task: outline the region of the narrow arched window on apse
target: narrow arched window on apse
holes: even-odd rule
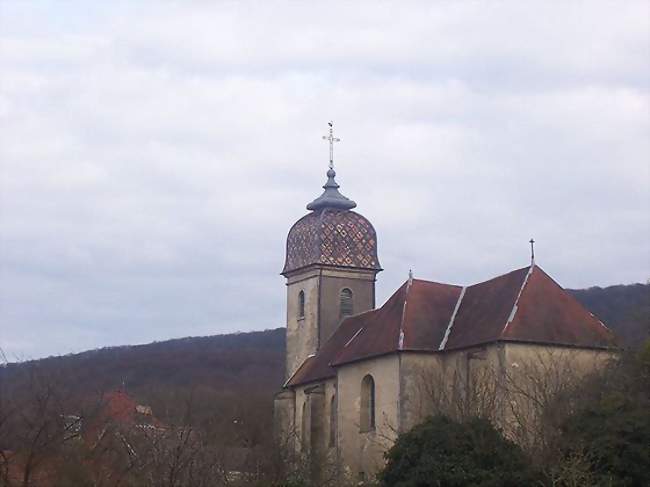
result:
[[[370,375],[366,375],[363,379],[361,385],[361,390],[360,431],[365,432],[370,431],[375,429],[375,383],[373,377]]]
[[[330,425],[329,438],[329,447],[331,448],[335,447],[336,440],[337,420],[337,411],[336,394],[334,394],[331,399],[330,404],[330,422],[329,427]]]
[[[305,314],[305,295],[304,291],[300,290],[298,297],[298,318],[304,318]]]
[[[301,447],[303,450],[306,449],[308,437],[307,434],[307,429],[309,424],[308,420],[307,411],[307,401],[305,400],[302,406],[301,429],[300,435],[301,441]]]
[[[340,293],[340,318],[354,314],[353,294],[351,290],[347,288],[343,288]]]

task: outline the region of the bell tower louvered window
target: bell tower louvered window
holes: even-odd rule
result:
[[[298,297],[298,317],[299,319],[304,318],[305,314],[305,295],[304,291],[300,290]]]
[[[340,317],[342,318],[353,314],[354,312],[353,294],[351,290],[345,287],[340,293]]]

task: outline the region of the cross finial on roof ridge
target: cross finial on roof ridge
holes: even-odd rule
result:
[[[534,266],[535,264],[535,259],[534,246],[535,242],[534,238],[531,238],[529,242],[531,246],[531,266]]]

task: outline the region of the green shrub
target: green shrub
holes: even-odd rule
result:
[[[588,463],[588,470],[592,479],[591,484],[595,486],[607,486],[614,485],[619,487],[650,485],[650,340],[643,349],[636,353],[623,355],[618,363],[604,374],[599,381],[578,392],[583,396],[583,402],[579,410],[565,420],[560,438],[565,458],[577,457],[585,459]]]
[[[444,416],[436,416],[428,419],[408,432],[399,436],[398,440],[386,455],[387,465],[379,477],[385,487],[459,487],[463,486],[492,487],[518,487],[526,485],[533,485],[534,481],[529,463],[519,447],[505,438],[487,420],[475,418],[463,423],[456,422]]]

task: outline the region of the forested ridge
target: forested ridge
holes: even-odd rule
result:
[[[82,395],[96,394],[113,390],[123,390],[142,404],[150,405],[156,414],[164,419],[175,420],[185,413],[185,403],[180,398],[193,397],[193,415],[209,415],[217,408],[236,416],[236,411],[243,415],[240,402],[250,403],[260,401],[270,404],[271,396],[281,386],[284,372],[285,328],[270,330],[201,337],[175,339],[142,345],[109,347],[73,354],[8,365],[4,370],[5,383],[10,382],[14,375],[26,367],[55,373],[64,381],[69,377],[71,393]]]
[[[197,479],[212,478],[224,471],[242,468],[265,480],[286,478],[287,473],[272,443],[272,401],[284,380],[285,328],[262,331],[168,340],[144,345],[108,347],[76,354],[8,364],[0,368],[0,478],[11,479],[12,469],[22,474],[32,469],[32,478],[44,477],[76,479],[76,485],[97,485],[87,478],[113,478],[118,474],[139,481],[130,485],[164,485],[157,476],[181,466],[186,478],[179,485],[201,486]],[[649,336],[650,284],[636,284],[569,291],[618,334],[624,347],[636,348]],[[80,450],[78,446],[95,444],[87,436],[97,421],[111,425],[111,436],[102,436],[102,450]],[[150,406],[148,417],[123,417],[127,408],[133,414],[135,404]],[[83,435],[84,442],[59,442],[67,433],[71,439]],[[129,460],[129,450],[140,447],[138,461]],[[153,430],[133,428],[134,420]],[[106,423],[109,413],[120,420]],[[64,467],[69,465],[80,466],[67,472]],[[79,454],[86,459],[81,463],[76,459]],[[85,422],[83,430],[75,421]],[[57,485],[42,481],[40,485]]]
[[[599,287],[591,287],[587,289],[575,290],[569,290],[582,304],[611,328],[621,339],[624,346],[638,346],[644,339],[650,335],[650,284],[633,284],[629,285],[616,285],[603,288]]]
[[[176,409],[168,403],[179,393],[205,394],[209,389],[220,401],[240,395],[266,397],[269,404],[271,396],[282,384],[284,372],[285,328],[277,328],[264,331],[175,339],[142,345],[110,347],[64,356],[47,358],[21,364],[9,364],[3,372],[8,376],[15,369],[28,364],[40,367],[74,371],[75,388],[93,391],[122,388],[143,402],[170,412]],[[633,347],[649,335],[650,319],[650,284],[632,284],[574,290],[568,290],[589,309],[619,335],[624,345]]]

